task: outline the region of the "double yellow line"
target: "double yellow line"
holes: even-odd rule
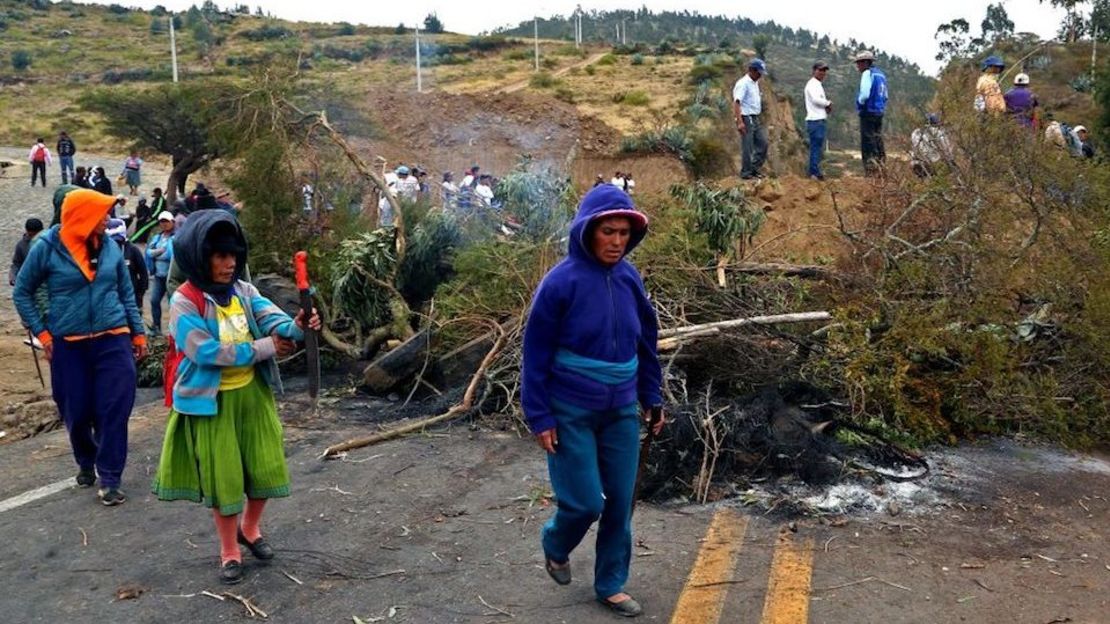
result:
[[[671,619],[671,624],[716,624],[720,622],[728,587],[731,583],[748,524],[748,519],[732,510],[721,510],[714,515],[696,560],[680,596]],[[806,624],[808,617],[809,596],[812,571],[813,541],[808,539],[796,544],[790,534],[783,534],[776,545],[760,624]]]

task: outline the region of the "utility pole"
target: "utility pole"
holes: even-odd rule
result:
[[[540,68],[539,59],[538,27],[538,16],[534,18],[534,63],[535,71],[538,72]]]
[[[626,38],[627,36],[627,27],[625,19],[626,18],[622,18],[621,23],[621,44],[626,46],[627,42]]]
[[[168,15],[171,50],[172,78],[174,84],[178,83],[178,68],[175,39],[174,16],[172,12]]]
[[[414,29],[415,50],[416,66],[416,76],[417,88],[418,94],[422,92],[421,56],[419,34],[419,28],[417,25]]]

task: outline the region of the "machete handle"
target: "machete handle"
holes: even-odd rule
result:
[[[308,254],[304,251],[298,251],[294,256],[295,279],[297,288],[302,291],[306,291],[310,289],[307,264]]]

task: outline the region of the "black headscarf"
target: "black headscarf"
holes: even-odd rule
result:
[[[235,282],[241,278],[247,260],[248,244],[244,233],[238,221],[226,211],[218,210],[200,210],[192,213],[181,228],[175,233],[173,244],[174,260],[190,281],[201,290],[211,295],[222,305],[229,303],[235,284],[222,284],[214,282],[211,275],[211,256],[216,252],[221,251],[235,253],[236,259]]]

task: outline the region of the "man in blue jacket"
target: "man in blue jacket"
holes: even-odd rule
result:
[[[862,50],[855,57],[856,68],[861,74],[860,85],[857,97],[857,108],[860,118],[861,144],[861,153],[866,175],[877,174],[885,161],[885,151],[882,134],[882,123],[888,96],[887,80],[880,68],[874,66],[874,54],[868,50]]]

